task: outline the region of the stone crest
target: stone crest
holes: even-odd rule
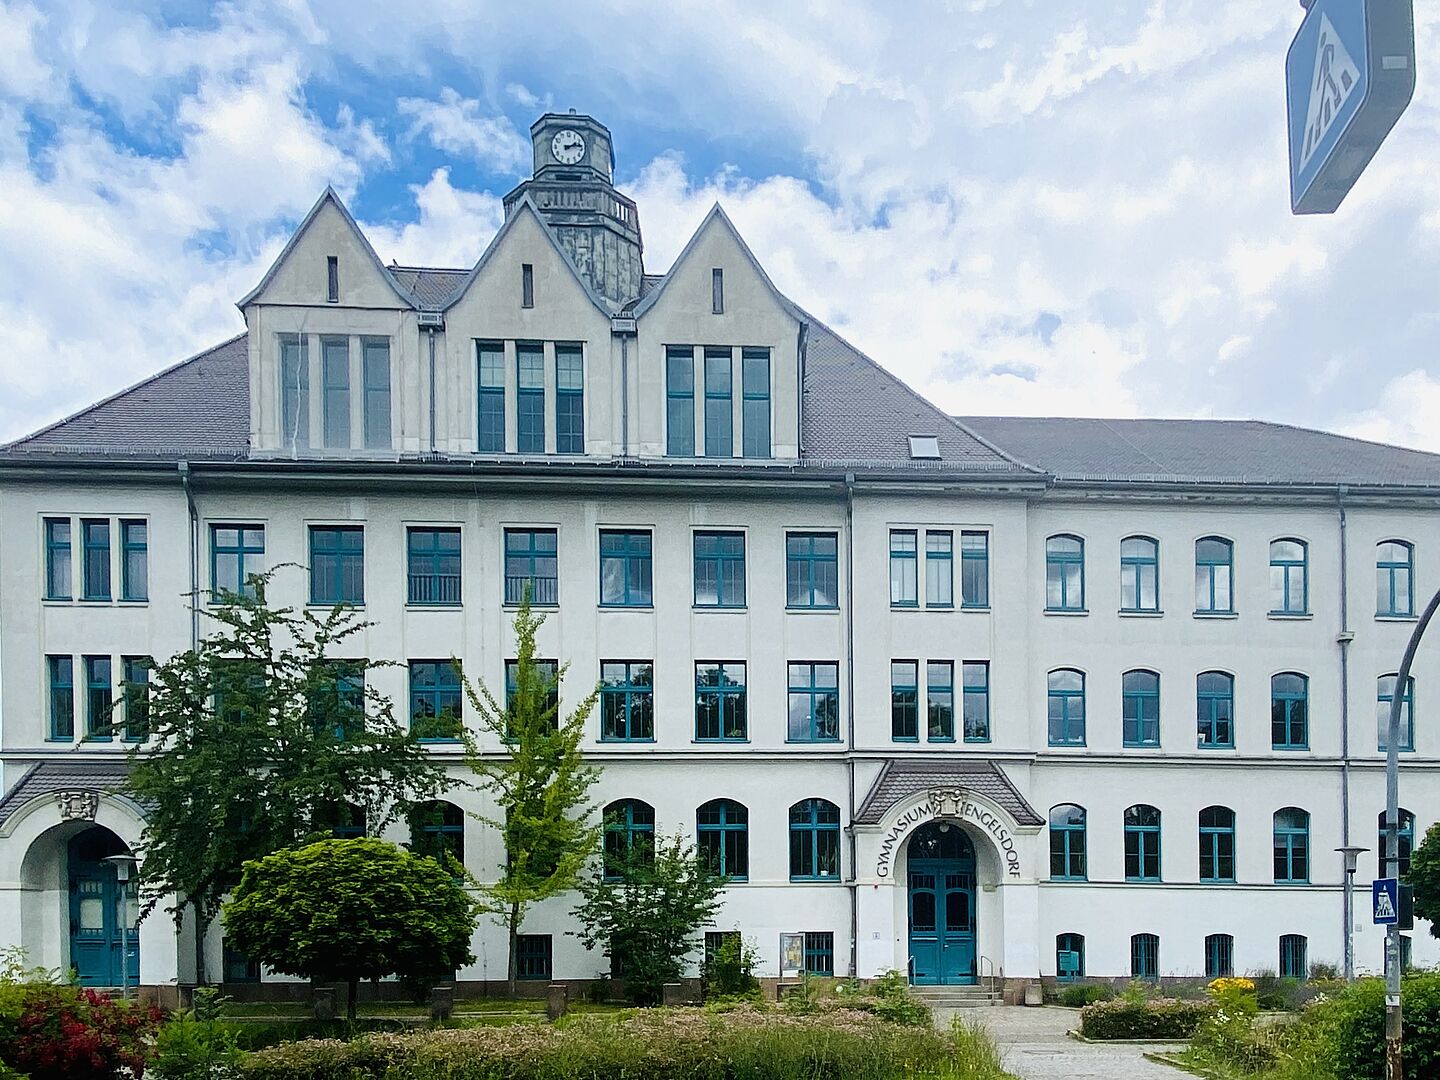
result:
[[[98,812],[100,797],[97,792],[78,790],[55,792],[55,798],[62,820],[79,820],[94,821]]]

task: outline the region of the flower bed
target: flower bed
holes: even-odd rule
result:
[[[1087,1038],[1102,1040],[1189,1040],[1203,1021],[1215,1012],[1216,1006],[1212,1001],[1190,1001],[1165,998],[1138,1000],[1131,995],[1112,1000],[1094,1003],[1081,1010],[1081,1034]]]

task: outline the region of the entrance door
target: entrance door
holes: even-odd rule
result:
[[[916,832],[909,844],[908,871],[909,948],[911,980],[918,985],[976,983],[975,856],[973,845],[961,827],[945,822],[932,822]]]
[[[70,910],[70,960],[83,986],[119,987],[126,978],[132,986],[139,984],[139,944],[133,883],[122,893],[114,864],[103,861],[107,856],[128,853],[128,848],[116,835],[101,827],[93,827],[71,839],[68,846]],[[125,954],[122,958],[122,933],[125,940]],[[130,929],[121,932],[122,924]]]

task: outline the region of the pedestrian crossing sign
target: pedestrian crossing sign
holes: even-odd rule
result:
[[[1399,883],[1397,878],[1374,879],[1372,887],[1373,915],[1373,924],[1386,926],[1398,924],[1400,918]]]

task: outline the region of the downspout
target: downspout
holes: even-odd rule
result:
[[[845,475],[845,603],[847,736],[846,740],[847,788],[848,857],[849,875],[848,885],[850,930],[850,976],[858,978],[858,847],[854,821],[856,812],[855,722],[855,629],[853,592],[854,578],[853,537],[855,478],[853,472]]]
[[[429,380],[429,449],[433,454],[437,449],[436,419],[437,415],[436,390],[437,380],[435,331],[432,326],[428,329],[429,347],[429,368],[428,372]]]
[[[1348,522],[1344,499],[1349,490],[1341,485],[1336,492],[1338,512],[1340,549],[1339,569],[1340,627],[1336,640],[1340,650],[1342,791],[1341,796],[1342,848],[1351,848],[1351,805],[1350,789],[1351,771],[1349,705],[1349,649],[1354,637],[1349,624],[1348,595]],[[1343,949],[1345,976],[1348,982],[1354,976],[1353,907],[1353,875],[1348,872],[1348,866],[1342,866],[1343,918]]]
[[[188,539],[191,618],[191,649],[198,648],[200,637],[199,556],[199,519],[192,488],[189,461],[181,459],[178,463],[178,471],[187,506],[189,525],[189,535]],[[198,903],[191,900],[194,922],[195,975],[197,985],[205,985],[206,979],[204,939]]]

